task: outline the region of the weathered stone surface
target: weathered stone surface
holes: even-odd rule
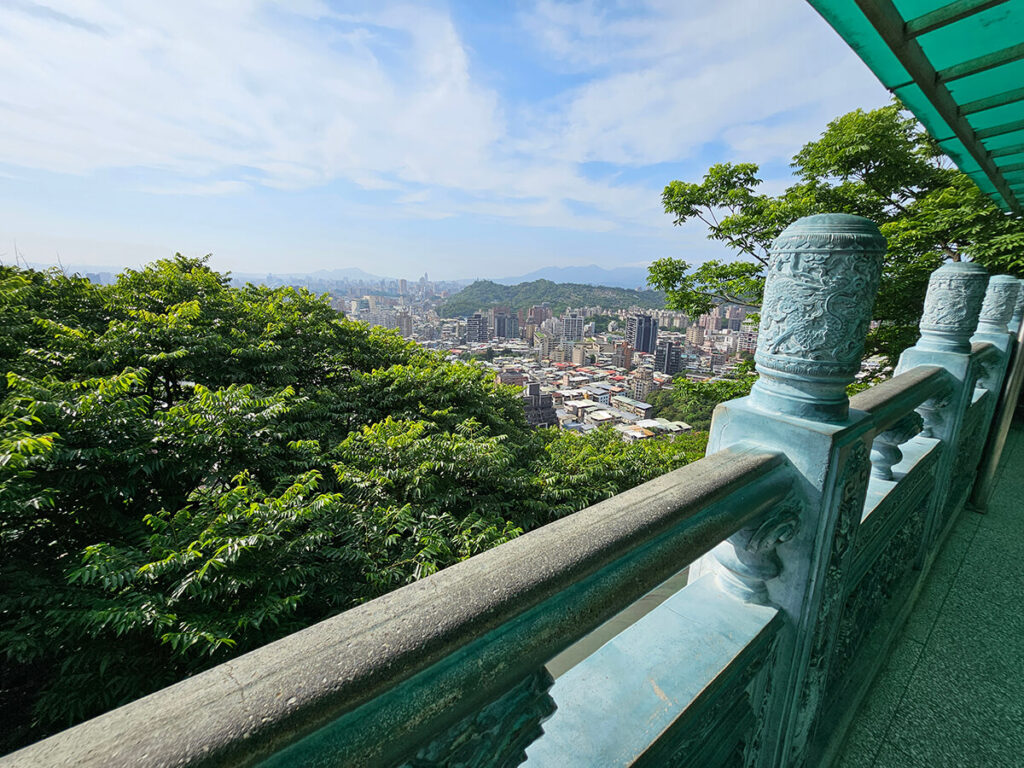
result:
[[[749,450],[722,453],[659,478],[410,585],[1,759],[0,766],[193,766],[245,764],[274,755],[282,766],[311,761],[311,754],[334,754],[333,764],[366,764],[408,757],[452,721],[451,713],[469,714],[486,706],[554,655],[757,516],[789,491],[788,480],[777,475],[786,462],[776,453]],[[361,714],[376,706],[372,728],[362,726]],[[342,716],[355,717],[358,725],[348,728]],[[739,502],[722,505],[740,491]]]
[[[772,245],[765,288],[755,360],[760,377],[751,395],[756,403],[763,408],[819,420],[843,420],[846,406],[845,386],[858,371],[885,250],[885,240],[875,225],[865,218],[842,214],[826,214],[802,218],[783,231]]]
[[[1007,275],[995,275],[989,281],[984,300],[980,313],[977,331],[981,333],[994,333],[1003,334],[1007,332],[1007,326],[1012,316],[1020,292],[1018,279]]]
[[[884,242],[870,221],[848,216],[818,216],[798,221],[777,239],[769,269],[757,362],[761,377],[750,396],[716,409],[707,458],[402,589],[0,760],[2,766],[189,766],[261,764],[265,767],[375,765],[415,768],[517,766],[528,754],[531,765],[743,766],[754,768],[819,765],[833,727],[841,735],[865,681],[878,669],[897,622],[969,489],[1014,343],[1005,323],[1024,300],[1019,282],[969,264],[946,264],[932,276],[917,346],[903,353],[896,377],[848,402],[845,391],[859,364]],[[543,663],[702,555],[689,585],[552,683]],[[993,588],[994,604],[1012,606],[1017,594]],[[993,529],[987,547],[1005,546]]]
[[[969,262],[949,262],[934,272],[930,278],[920,325],[921,337],[916,346],[921,349],[965,353],[970,352],[970,337],[974,333],[985,294],[988,278],[988,272],[980,265]]]

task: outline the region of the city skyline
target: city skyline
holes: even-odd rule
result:
[[[208,6],[57,2],[21,2],[0,7],[0,72],[7,87],[0,113],[0,259],[83,264],[115,269],[181,252],[193,256],[213,252],[213,267],[236,272],[301,272],[352,267],[387,276],[416,275],[427,269],[438,279],[499,278],[549,265],[642,266],[665,254],[696,260],[725,255],[695,227],[675,228],[661,211],[660,190],[672,178],[695,179],[713,162],[761,162],[766,191],[779,191],[789,180],[788,158],[839,113],[882,105],[888,97],[865,67],[806,3],[737,1],[693,8],[653,2],[626,7],[596,3],[426,3],[411,7],[388,4],[270,3],[213,8]]]

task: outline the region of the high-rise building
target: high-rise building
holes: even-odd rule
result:
[[[477,313],[466,319],[466,337],[467,343],[474,343],[485,342],[489,340],[487,317],[478,313]]]
[[[554,337],[549,334],[545,335],[536,332],[534,345],[538,350],[540,359],[552,359],[556,350],[561,349],[560,345]]]
[[[514,315],[496,312],[493,316],[493,336],[497,338],[508,339],[514,339],[519,337],[518,318]]]
[[[628,381],[628,388],[630,392],[630,396],[635,400],[645,402],[654,390],[654,384],[652,371],[647,368],[641,368],[632,375]]]
[[[531,382],[526,385],[523,395],[525,413],[528,424],[536,427],[557,425],[557,417],[553,406],[551,394],[541,394],[539,383]]]
[[[626,343],[624,342],[617,346],[611,357],[611,363],[614,367],[625,368],[628,372],[632,367],[633,349]]]
[[[407,312],[402,312],[397,315],[397,326],[401,335],[407,338],[413,336],[413,323],[412,316]]]
[[[582,314],[576,312],[564,313],[561,319],[562,327],[562,338],[567,341],[580,341],[583,339],[584,319]]]
[[[638,352],[653,353],[657,344],[658,324],[656,319],[649,315],[639,313],[630,316],[626,322],[626,343]]]
[[[527,318],[527,321],[539,326],[546,320],[551,318],[552,314],[549,306],[545,303],[540,305],[535,305],[530,308]]]
[[[407,293],[407,280],[403,278],[404,279],[399,279],[399,294],[404,297]]]
[[[656,348],[655,357],[655,370],[672,376],[682,370],[682,351],[675,342],[666,340],[658,343]]]

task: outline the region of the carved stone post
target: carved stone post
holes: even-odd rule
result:
[[[1015,337],[1008,329],[1020,294],[1020,281],[1008,275],[997,275],[990,278],[980,314],[977,329],[970,341],[992,344],[996,352],[979,361],[976,373],[977,384],[984,393],[984,401],[974,404],[963,425],[958,452],[957,465],[959,484],[953,484],[960,496],[973,486],[975,475],[985,447],[1014,347]],[[976,400],[980,392],[973,396]]]
[[[942,440],[944,446],[936,474],[937,482],[933,491],[922,549],[921,564],[934,555],[936,541],[942,537],[960,502],[950,499],[951,482],[956,472],[957,448],[964,416],[972,401],[977,373],[971,354],[971,337],[977,325],[988,282],[988,276],[985,268],[973,263],[958,262],[945,264],[934,272],[930,279],[920,326],[921,335],[916,345],[902,353],[896,372],[900,373],[920,365],[935,365],[945,368],[951,377],[952,389],[940,398],[924,403],[918,410],[924,421],[924,435]]]
[[[1009,326],[1009,331],[1015,336],[1017,335],[1024,315],[1024,280],[1019,280],[1019,292]]]
[[[976,331],[970,340],[974,342],[987,342],[993,344],[1000,352],[1000,363],[988,366],[980,375],[982,386],[995,394],[999,391],[1006,365],[1006,360],[1014,338],[1008,328],[1020,294],[1020,281],[1008,275],[996,275],[990,279],[980,313]]]
[[[749,397],[720,404],[714,414],[708,451],[714,452],[746,440],[786,453],[801,477],[800,494],[804,503],[799,528],[789,527],[763,544],[752,531],[743,531],[730,541],[733,555],[721,549],[698,564],[697,570],[715,570],[725,592],[755,602],[770,601],[788,615],[788,629],[780,639],[760,752],[752,761],[759,766],[796,766],[807,762],[809,738],[824,698],[830,652],[841,607],[844,574],[861,514],[870,469],[868,437],[869,419],[859,412],[851,413],[845,389],[859,369],[886,242],[874,224],[863,218],[836,213],[803,218],[786,229],[772,245],[755,359],[760,377]]]

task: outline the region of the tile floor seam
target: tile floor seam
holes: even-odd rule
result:
[[[893,726],[896,714],[901,708],[927,649],[935,627],[940,618],[965,561],[967,553],[977,533],[976,526],[970,533],[967,545],[960,557],[949,585],[942,597],[934,620],[930,626],[923,642],[904,637],[905,623],[892,647],[901,642],[907,641],[921,644],[921,650],[912,666],[906,682],[902,687],[898,695],[894,709],[882,734],[869,767],[874,768],[880,755],[881,747],[888,742],[888,738]],[[932,578],[934,573],[930,570],[925,583]],[[943,543],[943,547],[947,546],[949,541],[949,535]],[[960,525],[962,520],[958,520],[954,532]],[[962,510],[961,515],[966,513]]]
[[[922,648],[912,666],[906,682],[901,688],[896,699],[896,703],[883,731],[879,738],[879,742],[868,768],[874,768],[880,755],[881,749],[888,741],[889,734],[893,727],[895,716],[901,707],[916,673],[919,664],[924,654],[925,644],[903,636],[902,631],[893,646],[900,642],[907,641],[919,644]],[[873,689],[881,676],[881,672],[872,684]],[[890,647],[890,657],[892,652]],[[882,672],[888,671],[883,669]]]
[[[958,555],[950,551],[948,578],[944,573],[945,590],[937,584],[937,607],[932,621],[925,623],[927,629],[922,640],[906,636],[907,624],[906,620],[889,652],[903,643],[912,643],[919,649],[913,662],[901,669],[909,668],[906,683],[899,687],[892,712],[872,740],[874,744],[863,752],[857,764],[876,768],[898,764],[902,768],[917,765],[932,765],[919,762],[924,758],[900,745],[897,738],[901,732],[896,723],[901,712],[905,714],[911,702],[915,683],[919,683],[927,669],[925,660],[929,653],[935,651],[941,635],[937,630],[941,622],[957,618],[951,611],[957,596],[971,590],[966,568],[975,546],[983,547],[992,533],[985,525],[986,519],[1004,521],[1008,519],[1024,522],[1019,516],[1015,504],[1006,504],[1005,494],[1013,494],[1017,486],[1024,486],[1024,478],[1016,477],[1009,467],[1019,465],[1024,459],[1024,431],[1018,421],[1013,426],[994,478],[992,499],[1003,497],[995,519],[989,511],[990,505],[977,519],[966,517],[977,512],[961,508],[950,536],[946,538],[938,555],[948,550],[953,533],[962,538],[955,546],[964,548]],[[892,675],[892,669],[882,668],[858,708],[874,695],[879,682]],[[918,594],[919,599],[936,575],[933,565]],[[1009,527],[1016,532],[1020,526],[1013,524]],[[1010,765],[999,758],[998,765]],[[983,528],[988,532],[984,537],[979,533]],[[919,608],[915,605],[910,614]],[[1007,530],[1004,535],[1013,535]],[[949,764],[940,760],[941,765]]]

